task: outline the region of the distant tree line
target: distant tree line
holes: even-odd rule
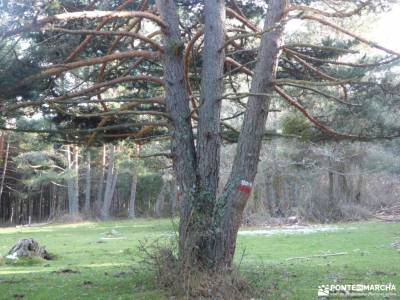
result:
[[[57,220],[77,220],[85,218],[109,219],[111,217],[127,217],[131,218],[147,216],[159,217],[172,216],[177,213],[177,194],[175,181],[164,160],[153,161],[154,167],[144,161],[139,162],[138,152],[141,146],[126,143],[106,144],[101,147],[86,148],[75,145],[52,144],[46,143],[38,136],[30,133],[18,134],[3,131],[0,135],[0,170],[1,174],[0,187],[0,219],[2,224],[24,224]]]

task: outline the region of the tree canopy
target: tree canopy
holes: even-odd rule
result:
[[[49,122],[39,129],[67,142],[100,143],[128,137],[146,141],[168,134],[169,118],[165,110],[161,58],[164,51],[159,35],[166,25],[155,13],[152,2],[110,1],[103,3],[96,1],[3,1],[2,6],[0,79],[3,119],[7,119],[24,115],[42,114]],[[326,135],[336,138],[373,138],[398,136],[399,132],[395,113],[389,120],[382,114],[394,111],[399,83],[389,70],[398,63],[399,53],[385,48],[346,29],[346,22],[372,12],[377,13],[390,9],[390,1],[293,1],[286,24],[296,19],[304,21],[298,26],[314,26],[321,35],[304,36],[294,30],[285,31],[285,44],[282,48],[275,87],[276,95],[298,111]],[[224,92],[221,99],[231,107],[231,113],[221,120],[222,135],[227,142],[236,141],[249,92],[245,85],[251,77],[256,58],[258,41],[263,32],[259,25],[269,4],[255,1],[237,2],[232,0],[228,3],[225,45]],[[202,3],[197,1],[178,1],[183,43],[173,47],[184,54],[186,86],[190,93],[193,124],[197,124],[200,101],[202,53],[203,54]],[[379,49],[380,53],[371,53],[370,48]],[[342,122],[349,117],[352,122]]]

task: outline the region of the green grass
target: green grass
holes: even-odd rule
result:
[[[157,289],[151,274],[142,263],[138,248],[140,240],[152,239],[172,236],[174,227],[171,220],[138,220],[128,221],[55,225],[36,228],[10,228],[0,229],[0,253],[4,255],[19,238],[32,237],[41,244],[46,245],[48,250],[56,255],[56,259],[32,264],[10,265],[0,260],[0,299],[70,299],[169,299],[164,293]],[[344,284],[361,283],[371,284],[384,283],[394,283],[400,291],[400,251],[391,247],[391,243],[400,240],[400,224],[366,223],[339,225],[338,231],[291,235],[257,236],[239,235],[236,259],[243,274],[253,286],[259,288],[261,299],[316,299],[317,285],[340,283]],[[287,260],[288,258],[346,251],[346,255],[321,258]],[[112,230],[116,231],[117,235],[106,234]]]

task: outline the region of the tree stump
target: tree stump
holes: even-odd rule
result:
[[[31,238],[26,238],[19,240],[10,250],[7,255],[6,258],[13,259],[25,258],[40,257],[44,259],[49,260],[51,259],[50,255],[46,249],[44,248],[46,247],[41,247],[38,242]]]

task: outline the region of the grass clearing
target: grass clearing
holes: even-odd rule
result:
[[[0,299],[169,299],[167,295],[158,289],[153,280],[153,276],[142,263],[138,248],[139,241],[174,236],[174,226],[171,220],[137,220],[133,221],[122,221],[55,225],[40,227],[0,229],[0,253],[4,255],[19,238],[32,237],[57,256],[55,260],[41,262],[30,265],[10,265],[0,260]],[[400,250],[390,245],[400,239],[400,223],[391,223],[367,222],[335,225],[338,229],[294,234],[276,233],[272,235],[254,234],[239,234],[236,258],[242,273],[252,284],[260,290],[260,299],[316,299],[318,284],[348,284],[361,283],[365,284],[392,283],[396,285],[400,300]],[[331,253],[346,253],[346,255],[308,258],[296,258]]]

